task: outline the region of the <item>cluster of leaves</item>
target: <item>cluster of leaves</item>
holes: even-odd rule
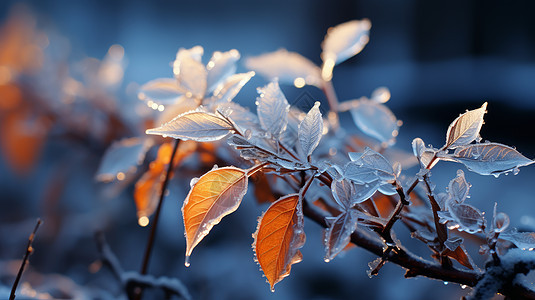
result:
[[[239,53],[235,50],[214,53],[206,67],[201,61],[203,50],[200,46],[189,49],[180,49],[173,64],[175,78],[154,80],[141,87],[139,97],[155,110],[163,112],[157,121],[162,125],[146,130],[147,134],[173,138],[182,141],[174,149],[160,138],[142,137],[122,141],[106,153],[99,176],[125,176],[143,162],[148,149],[156,144],[159,149],[157,157],[137,183],[135,195],[140,224],[145,226],[162,194],[161,184],[171,173],[166,173],[164,166],[171,164],[175,169],[182,161],[202,149],[213,154],[204,163],[219,161],[233,166],[220,167],[216,165],[202,176],[191,180],[191,188],[183,203],[182,210],[186,241],[186,266],[190,266],[190,257],[194,249],[224,217],[236,211],[247,192],[250,178],[263,194],[256,195],[271,204],[258,220],[253,245],[255,256],[272,290],[275,284],[290,274],[292,265],[303,260],[299,249],[305,244],[304,217],[308,216],[324,225],[325,261],[331,261],[359,237],[383,244],[382,256],[370,264],[370,275],[377,274],[386,261],[394,255],[406,252],[391,230],[400,218],[415,237],[425,243],[445,271],[453,268],[451,259],[458,261],[465,269],[478,270],[464,247],[460,232],[476,235],[483,232],[487,238],[480,253],[490,253],[497,265],[500,260],[497,249],[506,249],[512,245],[522,248],[535,248],[535,233],[522,233],[508,229],[509,220],[506,214],[495,212],[489,230],[482,212],[466,202],[470,188],[462,170],[452,179],[446,192],[435,194],[429,171],[440,161],[450,161],[462,164],[470,171],[483,175],[517,174],[518,168],[534,163],[510,146],[482,141],[479,135],[487,105],[461,114],[447,128],[445,145],[438,149],[416,137],[412,143],[414,157],[393,148],[401,123],[385,104],[391,96],[386,88],[376,89],[370,100],[366,97],[338,103],[331,82],[334,66],[360,52],[366,45],[371,24],[368,20],[346,22],[329,30],[322,45],[322,66],[318,67],[299,54],[282,50],[247,59],[247,66],[272,81],[258,90],[255,113],[231,101],[255,73],[235,74]],[[279,83],[314,86],[323,89],[331,110],[325,114],[320,110],[321,102],[315,102],[307,112],[291,106],[280,88]],[[339,126],[338,113],[350,111],[356,126],[373,141],[358,135],[349,135]],[[401,169],[414,163],[419,164],[419,171],[409,181]],[[421,181],[425,186],[423,195],[414,191]],[[321,211],[324,219],[313,218],[313,211]],[[222,154],[233,148],[238,155]],[[408,267],[407,276],[419,275]],[[208,143],[218,144],[209,148]]]

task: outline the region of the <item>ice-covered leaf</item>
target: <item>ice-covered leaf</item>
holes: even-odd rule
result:
[[[497,204],[496,202],[494,207],[493,214],[493,219],[492,226],[491,228],[493,232],[497,232],[497,233],[505,231],[508,227],[510,223],[510,220],[508,215],[502,212],[497,213]]]
[[[207,72],[204,65],[199,61],[193,58],[185,56],[179,60],[175,61],[174,66],[176,72],[177,70],[179,74],[175,73],[176,78],[181,89],[185,90],[186,94],[191,93],[194,98],[201,99],[203,98],[207,88]]]
[[[207,235],[214,225],[218,224],[223,217],[235,211],[239,206],[243,197],[247,191],[247,171],[233,167],[214,168],[199,178],[197,182],[192,181],[193,185],[183,204],[182,211],[184,223],[186,240],[186,265],[189,265],[189,258],[195,246]]]
[[[449,228],[455,228],[461,231],[465,231],[472,234],[483,230],[485,223],[482,213],[476,208],[470,205],[466,204],[458,204],[453,201],[449,201],[447,204],[448,212],[438,212],[441,219],[441,224],[449,221],[453,221],[453,223],[448,225]]]
[[[449,257],[456,260],[457,261],[462,265],[472,270],[474,269],[474,264],[472,260],[466,251],[463,245],[458,245],[458,247],[457,247],[453,250],[448,249],[445,254]]]
[[[341,180],[336,180],[331,184],[331,188],[332,194],[335,200],[341,208],[347,210],[353,205],[352,200],[353,195],[355,194],[355,190],[352,182],[346,179],[339,179]]]
[[[531,249],[535,248],[535,232],[518,232],[515,230],[510,230],[508,231],[502,232],[499,236],[499,238],[508,241],[512,243],[519,248],[524,250],[528,249],[532,250]]]
[[[399,131],[399,123],[397,119],[390,109],[383,104],[372,101],[366,99],[358,100],[358,105],[350,110],[353,119],[358,128],[368,135],[375,138],[388,145],[392,145],[395,143],[395,139]]]
[[[352,161],[346,164],[344,171],[344,175],[348,178],[358,183],[368,183],[376,180],[376,178],[385,182],[392,183],[396,178],[393,168],[389,161],[379,153],[367,147],[363,153],[350,152],[349,155]]]
[[[241,73],[232,75],[218,85],[215,89],[213,94],[216,102],[220,103],[229,102],[233,100],[236,95],[238,94],[241,89],[255,74],[254,72],[250,72],[246,73]]]
[[[320,102],[315,102],[314,106],[312,107],[303,120],[299,125],[298,130],[298,138],[303,152],[306,157],[310,156],[315,149],[318,145],[320,141],[322,136],[323,126],[323,120],[322,115],[319,109]]]
[[[496,143],[481,143],[460,147],[458,147],[452,157],[452,159],[465,165],[469,170],[482,175],[491,175],[498,176],[503,173],[513,172],[515,175],[518,171],[518,168],[532,164],[534,161],[525,157],[512,147]]]
[[[382,182],[378,180],[368,183],[361,184],[357,183],[354,183],[354,189],[355,191],[352,197],[352,205],[365,201],[371,197],[382,185]]]
[[[213,53],[211,58],[206,67],[207,71],[207,92],[211,92],[228,77],[234,74],[237,68],[236,63],[240,58],[240,53],[235,49],[229,50],[231,51],[223,52],[217,51]]]
[[[206,112],[201,109],[190,111],[178,116],[167,123],[157,128],[147,130],[146,133],[149,134],[168,136],[178,139],[185,140],[191,140],[203,142],[213,141],[221,139],[233,131],[233,126],[226,120],[214,114]]]
[[[158,105],[168,105],[173,104],[179,102],[180,98],[186,92],[179,87],[176,79],[172,78],[160,78],[148,82],[141,86],[137,97],[141,100],[146,101],[150,104],[155,103]],[[151,101],[152,103],[148,102]]]
[[[453,149],[459,146],[465,145],[469,144],[478,138],[480,130],[483,124],[483,117],[486,112],[487,102],[486,102],[479,108],[474,110],[468,111],[458,117],[449,125],[446,136],[446,141],[445,148]]]
[[[286,128],[288,122],[287,115],[290,107],[286,98],[282,92],[277,82],[276,81],[270,83],[262,88],[258,88],[259,97],[257,97],[257,113],[260,123],[265,130],[271,133],[277,139]]]
[[[434,165],[429,165],[431,162],[436,153],[434,149],[426,147],[424,141],[420,138],[415,138],[412,143],[413,153],[417,158],[422,168],[427,168],[431,169],[438,160],[437,160],[432,164]]]
[[[371,23],[367,18],[362,20],[354,20],[340,24],[334,27],[329,28],[322,44],[322,52],[321,57],[323,61],[322,72],[322,76],[324,80],[330,80],[332,76],[332,70],[335,65],[346,60],[360,52],[369,41],[369,31],[371,27]]]
[[[257,229],[253,236],[254,240],[253,247],[256,259],[273,291],[274,285],[290,274],[291,266],[296,263],[302,261],[302,254],[298,249],[304,245],[305,239],[305,235],[303,229],[303,218],[301,206],[301,200],[299,194],[290,194],[279,199],[271,205],[268,209],[259,219]]]
[[[126,175],[135,171],[139,165],[143,162],[146,153],[153,143],[151,139],[131,138],[127,138],[113,143],[106,152],[103,157],[96,175],[96,180],[99,181],[109,182],[116,179],[123,180]]]
[[[448,192],[451,196],[453,200],[454,200],[458,203],[462,203],[467,198],[469,193],[470,185],[466,180],[464,174],[465,173],[461,170],[457,170],[457,176],[453,179],[450,182],[448,188]]]
[[[320,68],[306,58],[295,52],[290,52],[285,49],[281,49],[274,52],[268,53],[254,57],[251,57],[246,60],[246,67],[259,73],[270,80],[274,80],[278,78],[279,82],[286,84],[293,84],[300,88],[304,85],[313,85],[321,88],[322,84],[322,81],[320,73]]]
[[[325,229],[324,241],[326,252],[324,260],[327,262],[331,261],[337,255],[349,244],[351,235],[356,229],[357,225],[357,219],[351,210],[343,212],[330,224],[329,228]]]

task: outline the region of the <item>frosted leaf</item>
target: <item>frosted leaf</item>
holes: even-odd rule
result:
[[[483,117],[486,111],[487,103],[486,101],[482,106],[482,107],[474,110],[468,111],[458,117],[449,125],[446,136],[446,141],[445,148],[452,149],[462,145],[466,145],[471,143],[479,137],[479,133],[483,123]]]
[[[532,164],[534,161],[525,157],[512,147],[496,143],[480,143],[457,148],[454,154],[451,158],[455,161],[462,163],[471,171],[475,172],[482,175],[493,175],[497,177],[501,174],[513,171],[514,173],[520,167]]]
[[[470,185],[466,180],[464,174],[463,170],[458,170],[457,172],[457,176],[449,182],[448,191],[452,198],[458,203],[463,203],[464,201],[468,196]]]
[[[107,150],[103,157],[96,175],[96,180],[99,181],[109,182],[117,179],[122,181],[126,175],[135,171],[139,165],[143,163],[147,150],[153,145],[153,141],[151,139],[131,138],[127,138],[113,143]]]
[[[332,194],[335,200],[340,207],[347,210],[353,205],[352,200],[353,195],[355,194],[355,190],[352,182],[346,179],[339,179],[341,180],[336,180],[332,182],[331,188]]]
[[[327,262],[331,261],[337,255],[349,244],[351,235],[356,229],[357,225],[357,219],[351,211],[346,211],[337,216],[337,217],[330,225],[325,232],[325,237],[324,241],[326,249],[325,260]]]
[[[169,136],[177,139],[186,140],[191,140],[205,142],[219,140],[226,136],[233,131],[233,126],[224,119],[214,114],[198,109],[199,110],[190,111],[178,116],[167,123],[157,128],[147,130],[145,133],[165,136]]]
[[[329,28],[322,44],[322,52],[321,57],[323,61],[322,72],[322,76],[324,80],[330,80],[332,76],[332,70],[335,65],[344,61],[360,52],[369,41],[369,31],[371,27],[371,23],[367,18],[362,20],[355,20],[343,23],[331,28]]]
[[[258,88],[259,97],[257,97],[257,113],[260,123],[265,130],[271,133],[277,139],[286,128],[288,121],[289,104],[276,81],[270,83],[262,88]]]
[[[418,161],[416,157],[409,152],[404,150],[391,147],[385,149],[382,153],[383,156],[389,161],[399,162],[402,169],[408,169],[418,164]]]
[[[204,50],[202,46],[195,46],[189,49],[181,48],[177,51],[176,58],[173,64],[173,71],[175,75],[179,75],[180,72],[179,63],[182,59],[189,58],[193,59],[199,62],[201,62],[202,57],[204,52]]]
[[[179,70],[177,76],[175,72],[175,74],[178,81],[180,88],[192,94],[194,98],[201,99],[203,98],[206,91],[207,85],[206,79],[207,75],[207,72],[204,65],[200,62],[190,57],[185,57],[180,60],[175,62],[175,68]]]
[[[224,103],[218,106],[218,110],[223,109],[229,111],[229,115],[225,115],[230,118],[232,122],[240,128],[243,132],[249,129],[255,132],[259,132],[262,130],[259,121],[258,117],[248,109],[234,102],[227,102],[229,103]]]
[[[306,58],[295,52],[290,52],[285,49],[281,49],[274,52],[268,53],[254,57],[251,57],[246,60],[246,67],[259,73],[270,80],[274,80],[278,78],[279,82],[285,84],[293,84],[299,87],[303,84],[316,86],[320,88],[322,87],[322,81],[320,73],[320,68]]]
[[[318,145],[320,141],[322,136],[323,126],[323,120],[322,115],[319,109],[320,102],[315,102],[314,106],[312,107],[303,120],[299,125],[298,130],[298,138],[303,152],[306,157],[310,156],[315,149]]]
[[[148,82],[141,86],[137,97],[141,100],[149,102],[150,101],[159,105],[166,105],[173,104],[179,101],[184,91],[179,88],[176,79],[172,78],[160,78]]]
[[[287,124],[286,128],[279,139],[285,144],[288,145],[295,145],[298,139],[299,124],[304,118],[305,114],[300,110],[294,107],[291,107],[287,116]]]
[[[236,74],[230,76],[216,87],[213,94],[214,94],[215,101],[220,102],[228,102],[232,101],[246,83],[254,76],[255,72],[250,72],[246,73],[242,73]]]
[[[448,201],[452,201],[451,195],[448,193],[438,193],[435,197],[435,199],[439,205],[442,211],[446,209],[446,204]]]
[[[367,147],[362,154],[353,152],[348,153],[352,161],[346,164],[344,172],[345,176],[358,183],[366,183],[379,179],[385,182],[392,183],[396,178],[391,164],[386,158],[377,152]]]
[[[207,93],[211,92],[228,77],[234,74],[237,68],[236,63],[240,58],[240,53],[235,49],[225,52],[221,52],[217,51],[213,53],[211,58],[206,67],[207,71]]]
[[[351,114],[357,127],[366,134],[380,141],[389,145],[393,145],[395,143],[395,139],[398,134],[399,130],[398,120],[389,108],[382,104],[365,99],[361,99],[355,108],[350,109]]]
[[[164,111],[159,114],[154,124],[163,124],[168,122],[173,119],[177,116],[186,112],[194,110],[199,107],[200,103],[197,99],[187,97],[184,95],[179,98],[175,104],[165,106]]]
[[[467,204],[458,204],[450,200],[447,204],[448,210],[456,225],[452,225],[460,231],[465,231],[472,234],[478,232],[482,231],[484,227],[484,220],[483,216],[479,210],[472,206]]]
[[[512,243],[519,248],[524,250],[529,249],[535,248],[535,232],[517,232],[515,228],[514,230],[510,230],[505,232],[502,232],[499,236],[499,238],[508,241]]]
[[[415,138],[412,143],[413,153],[416,157],[420,163],[421,168],[427,168],[431,169],[438,161],[437,159],[433,164],[434,165],[429,165],[436,153],[436,150],[431,148],[427,148],[424,143],[424,141],[420,138]]]

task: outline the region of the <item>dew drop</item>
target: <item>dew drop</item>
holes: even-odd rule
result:
[[[327,264],[328,262],[329,264],[330,260],[329,258],[325,258],[324,260]]]
[[[141,216],[138,220],[138,222],[139,226],[144,227],[146,227],[149,223],[149,218],[146,216]]]
[[[116,176],[117,180],[121,181],[125,179],[125,173],[121,172],[118,172]]]
[[[442,282],[445,284],[443,285],[448,285],[450,283],[446,281]]]
[[[189,267],[190,265],[190,256],[186,255],[185,260],[185,267]]]
[[[467,285],[460,285],[460,286],[462,289],[466,289],[467,287]]]
[[[519,172],[520,171],[518,167],[517,167],[513,169],[513,175],[517,175]]]

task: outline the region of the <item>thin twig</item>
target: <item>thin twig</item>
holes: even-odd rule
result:
[[[155,211],[154,217],[146,248],[144,255],[141,269],[140,274],[145,275],[147,272],[149,263],[154,242],[159,221],[160,214],[167,187],[173,167],[173,161],[177,151],[180,141],[181,140],[175,139],[174,145],[167,168],[164,180],[161,187],[161,191],[157,207]],[[142,291],[141,289],[136,295],[136,299],[141,299]]]
[[[33,253],[33,249],[32,244],[35,237],[37,231],[39,227],[42,223],[41,219],[38,219],[33,231],[29,237],[27,246],[25,254],[18,272],[12,287],[10,296],[9,300],[14,300],[16,296],[15,294],[20,280],[22,276],[25,266],[28,260],[30,255]]]

